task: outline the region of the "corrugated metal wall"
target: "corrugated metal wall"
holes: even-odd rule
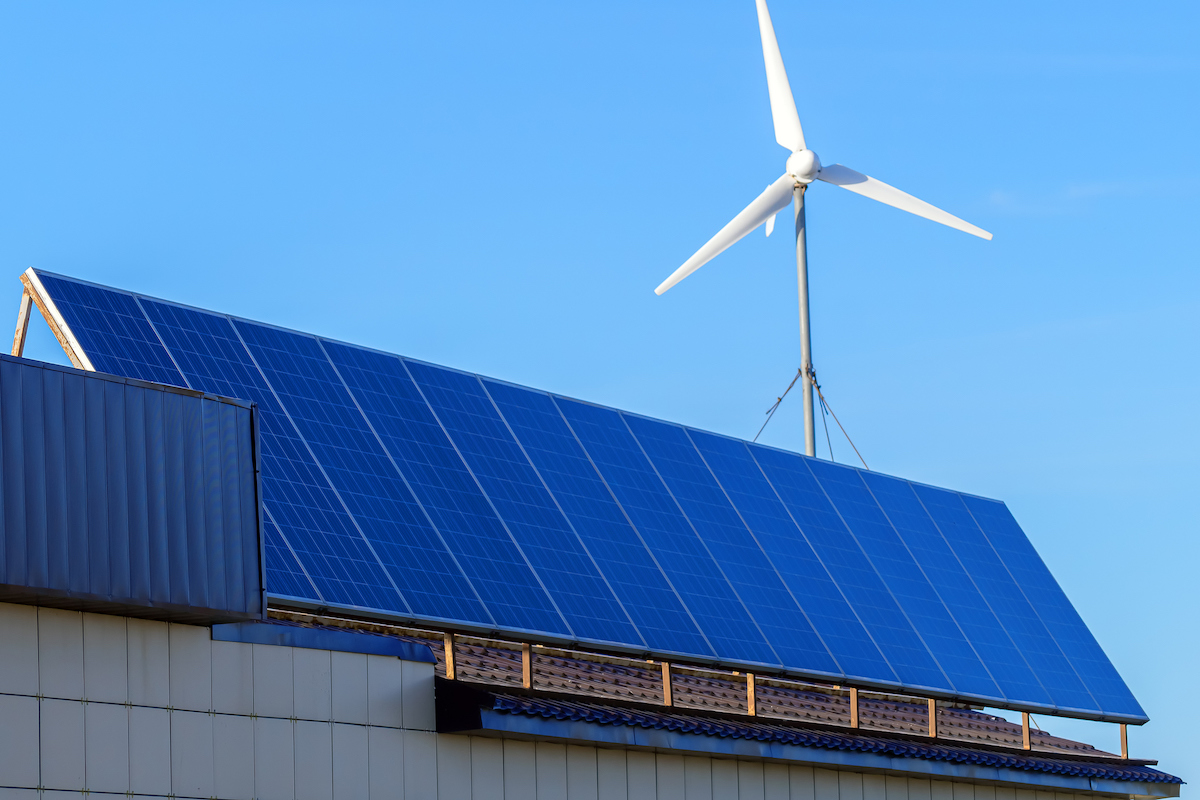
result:
[[[0,355],[0,542],[0,598],[161,618],[211,622],[262,616],[262,594],[254,413],[249,403]]]

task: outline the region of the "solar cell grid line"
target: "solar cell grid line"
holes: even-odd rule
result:
[[[408,369],[485,494],[553,598],[575,637],[595,641],[634,643],[643,640],[584,547],[543,484],[476,376],[407,360]]]
[[[900,686],[900,680],[844,595],[751,455],[745,442],[690,428],[689,437],[773,564],[844,674],[891,686]]]
[[[1020,651],[1034,668],[1034,672],[1047,691],[1055,707],[1062,710],[1077,709],[1099,709],[1098,704],[1082,683],[1054,640],[1028,603],[969,513],[961,497],[957,494],[913,483],[916,494]]]
[[[899,608],[808,467],[807,458],[758,445],[749,445],[750,452],[796,521],[798,526],[844,594],[904,685],[908,687],[927,687],[948,690],[944,674]]]
[[[679,510],[673,499],[616,411],[560,398],[553,398],[584,449],[643,538],[720,658],[771,665],[778,663],[778,658],[754,624],[741,602]]]
[[[921,568],[864,482],[860,470],[810,458],[807,463],[866,557],[939,665],[956,692],[982,697],[1001,698],[1001,692]]]
[[[481,599],[489,624],[524,630],[540,630],[567,635],[566,627],[484,497],[399,357],[326,340],[324,346],[379,440],[448,549],[447,554],[462,570],[471,595]],[[483,624],[477,615],[464,619]]]
[[[395,611],[402,610],[394,590],[380,591],[387,578],[378,559],[374,556],[288,416],[250,356],[228,317],[142,298],[141,306],[195,389],[228,396],[245,398],[258,403],[263,502],[271,510],[281,536],[287,541],[325,597],[336,597],[347,605]]]
[[[706,639],[670,581],[568,425],[549,394],[487,379],[482,382],[538,471],[605,576],[648,647],[657,652],[716,657],[716,652]]]
[[[104,370],[112,373],[175,386],[187,386],[186,381],[174,365],[132,296],[39,272],[38,276],[46,290],[55,298],[62,298],[71,309],[70,328],[93,363],[99,369],[98,361],[107,365]]]
[[[1018,585],[1076,670],[1103,712],[1145,718],[1145,712],[1128,689],[1092,634],[1004,503],[963,494],[963,500],[971,514]]]
[[[800,665],[816,673],[837,675],[840,671],[835,661],[720,485],[682,427],[630,414],[621,414],[725,576],[730,582],[783,664]]]

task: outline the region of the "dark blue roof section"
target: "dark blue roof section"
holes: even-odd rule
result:
[[[479,693],[487,701],[486,710],[529,717],[669,731],[677,733],[768,742],[814,748],[860,752],[1093,779],[1142,783],[1183,784],[1180,778],[1145,765],[1123,761],[1107,763],[1100,759],[1071,759],[989,750],[943,742],[926,742],[904,737],[841,733],[793,725],[673,712],[537,697]]]
[[[39,272],[46,293],[97,369],[256,401],[260,407],[267,592],[277,598],[442,626],[832,680],[1006,707],[1125,722],[1144,722],[1144,713],[1002,503],[920,485],[392,355]]]

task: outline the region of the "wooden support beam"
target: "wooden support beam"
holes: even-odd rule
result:
[[[525,642],[522,646],[522,684],[524,688],[531,689],[533,685],[533,667],[532,663],[533,659],[531,645]]]
[[[747,713],[751,716],[756,716],[756,688],[755,675],[752,673],[746,673],[747,695]]]
[[[455,650],[454,652],[455,638],[453,633],[444,633],[445,670],[447,679],[452,680],[456,680]]]
[[[671,667],[669,662],[663,661],[661,665],[663,689],[663,704],[666,706],[673,706]]]
[[[936,738],[938,734],[937,723],[937,701],[931,698],[927,700],[928,706],[928,735],[932,738]]]
[[[25,289],[22,294],[12,348],[11,354],[18,357],[22,357],[28,329],[29,319],[33,300],[29,290]]]
[[[1129,759],[1127,724],[1121,722],[1120,727],[1120,747],[1122,759]]]
[[[1030,724],[1030,714],[1027,712],[1022,712],[1022,749],[1027,750],[1031,750],[1032,748]]]
[[[849,687],[850,716],[850,727],[856,729],[860,727],[859,702],[859,694],[858,689],[854,687]]]
[[[71,362],[77,368],[94,372],[94,368],[62,318],[48,300],[43,297],[41,283],[31,268],[20,276],[25,289],[30,295],[34,304],[40,312]]]

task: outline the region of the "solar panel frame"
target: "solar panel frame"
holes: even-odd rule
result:
[[[453,407],[470,394],[476,405],[472,413],[447,428],[439,418],[439,426],[494,514],[555,611],[560,611],[552,596],[568,597],[566,584],[553,592],[525,554],[512,531],[518,527],[527,547],[542,547],[546,558],[563,557],[574,565],[562,575],[587,574],[612,602],[596,619],[598,624],[618,624],[609,630],[635,631],[634,641],[617,641],[578,635],[560,612],[561,626],[545,615],[530,622],[513,617],[498,624],[485,602],[482,611],[446,617],[414,612],[403,596],[393,574],[376,554],[374,560],[402,602],[380,603],[382,595],[345,593],[350,584],[383,589],[379,577],[338,583],[331,574],[358,564],[361,569],[371,568],[366,559],[356,561],[345,552],[326,553],[336,541],[320,526],[308,533],[297,518],[281,526],[272,511],[272,499],[264,497],[265,548],[277,561],[268,571],[286,591],[270,593],[275,600],[314,607],[337,607],[363,615],[449,627],[460,630],[505,633],[534,641],[593,647],[597,649],[776,672],[802,678],[843,680],[862,687],[913,691],[922,695],[959,699],[1024,710],[1062,713],[1084,718],[1137,723],[1147,721],[1144,713],[1125,685],[1002,503],[839,466],[835,469],[857,472],[866,492],[850,484],[826,486],[817,475],[830,469],[823,463],[783,451],[528,388],[379,351],[127,292],[38,271],[45,284],[52,311],[73,327],[97,329],[76,337],[86,353],[107,323],[109,335],[120,338],[106,315],[117,311],[73,305],[61,288],[68,284],[131,299],[154,336],[126,336],[118,353],[99,349],[93,362],[100,370],[111,365],[129,373],[145,372],[160,375],[168,361],[183,384],[188,384],[185,354],[168,346],[171,331],[159,332],[154,313],[165,307],[224,321],[234,331],[282,415],[287,417],[294,434],[275,430],[275,449],[303,443],[312,464],[297,460],[278,462],[305,468],[313,481],[319,472],[363,541],[370,544],[359,521],[341,497],[325,462],[337,463],[336,439],[326,433],[321,459],[300,428],[303,424],[319,440],[318,414],[338,391],[344,392],[342,428],[335,426],[327,431],[348,431],[367,443],[372,437],[384,455],[364,474],[368,482],[384,475],[387,461],[404,482],[408,463],[392,454],[371,423],[360,397],[340,372],[330,351],[341,348],[399,362],[412,380],[416,372],[439,376],[453,375],[461,395],[446,395],[445,415],[467,413]],[[1055,669],[1042,675],[1058,695],[1029,699],[1037,693],[1009,680],[1005,690],[997,677],[997,697],[984,690],[960,691],[935,654],[942,651],[926,644],[933,616],[914,623],[917,601],[895,587],[917,585],[925,609],[937,609],[939,602],[953,622],[953,626],[936,610],[937,625],[961,647],[960,634],[989,674],[1004,666],[984,644],[984,632],[1002,633],[1019,656],[1018,642],[1042,661],[1052,662]],[[813,664],[793,664],[777,654],[757,617],[748,610],[758,602],[745,603],[736,586],[750,597],[744,564],[736,556],[740,546],[744,555],[754,552],[737,528],[740,523],[776,575],[822,645],[833,658],[834,670],[813,668]],[[892,668],[845,669],[846,663],[856,664],[847,647],[864,643],[849,636],[841,650],[830,645],[832,635],[814,623],[830,610],[797,590],[811,585],[798,577],[789,580],[780,563],[802,564],[793,551],[808,534],[817,536],[816,561],[833,559],[828,566],[843,577],[843,582],[829,581],[839,594],[853,599],[847,607],[856,621],[861,618],[884,644],[869,647],[881,657],[888,652],[903,674],[898,678]],[[921,523],[912,511],[897,508],[880,480],[894,481],[915,495],[939,491],[956,498],[974,528],[967,541],[952,541],[931,519]],[[262,342],[248,343],[243,335],[246,331],[262,332],[265,341],[298,337],[315,345],[309,373],[297,372],[296,352],[281,347],[279,356],[265,356]],[[672,612],[668,601],[658,609],[638,608],[631,594],[643,577],[660,587],[658,598],[681,597],[670,576],[684,587],[683,599]],[[905,551],[923,575],[914,585],[895,564],[880,568],[875,561]],[[937,585],[936,575],[950,580],[965,589],[976,585],[975,598],[964,606]],[[655,442],[641,441],[657,426],[672,432],[671,457]],[[294,420],[279,391],[296,407],[315,402],[311,419]],[[623,540],[632,562],[602,541],[609,532]],[[748,462],[735,456],[739,447],[746,452],[761,476],[746,484]],[[563,424],[536,435],[531,419],[555,427],[549,408],[556,410]],[[310,511],[291,504],[286,492],[275,498],[277,508]],[[524,475],[519,484],[505,478],[503,464]],[[979,507],[984,523],[977,522],[968,507],[974,503],[994,504]],[[269,363],[264,370],[251,351],[257,346]],[[267,370],[273,370],[281,385],[278,391],[267,378]],[[963,558],[983,575],[974,577],[963,568]],[[704,585],[717,593],[717,603],[701,594]],[[307,546],[298,550],[284,529],[300,542],[308,535]],[[426,393],[420,395],[433,417],[438,417]],[[354,419],[355,412],[372,434],[369,438]],[[966,522],[943,519],[943,525],[958,525],[961,533]],[[68,311],[52,306],[56,292]],[[214,379],[193,369],[194,381]],[[323,565],[328,575],[314,577],[312,570]],[[1004,514],[984,514],[992,506],[1004,509]],[[699,470],[699,462],[704,464],[715,486]],[[774,548],[763,543],[773,529]],[[325,364],[337,380],[321,375]],[[694,458],[682,443],[684,438],[693,446]],[[472,577],[463,576],[478,598]],[[831,606],[838,606],[834,595],[825,594]],[[311,589],[313,597],[291,595]],[[897,524],[892,517],[909,520],[909,524]],[[313,394],[305,401],[296,392]],[[478,395],[464,387],[479,386]],[[1016,576],[1021,575],[1029,586],[1019,583]],[[275,428],[288,428],[278,419]],[[672,632],[683,636],[669,641]],[[115,302],[128,309],[127,300]],[[498,506],[491,494],[503,499]],[[934,509],[945,518],[946,509]],[[974,613],[979,619],[963,621]],[[429,512],[418,498],[416,505]],[[898,541],[892,541],[889,526]]]

